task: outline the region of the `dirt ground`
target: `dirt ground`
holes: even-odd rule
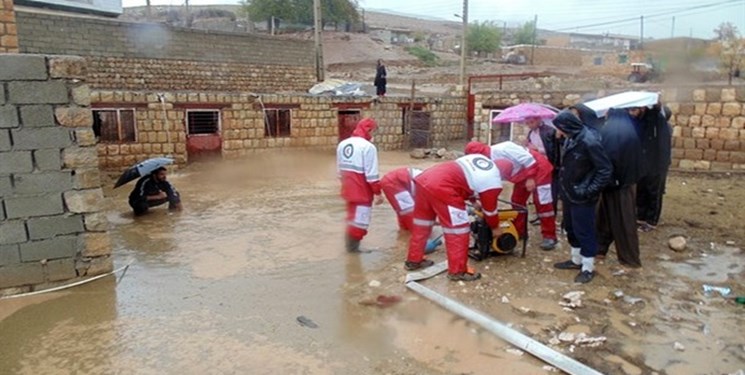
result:
[[[745,295],[745,255],[741,249],[745,239],[742,224],[745,220],[741,202],[745,199],[745,175],[673,173],[669,176],[661,222],[655,231],[639,234],[644,268],[636,270],[625,269],[619,265],[612,249],[608,258],[597,266],[599,276],[588,285],[573,285],[574,272],[553,269],[552,264],[568,258],[568,245],[562,235],[562,248],[548,252],[537,249],[541,234],[534,226],[527,257],[506,256],[470,263],[485,275],[482,281],[467,284],[447,282],[442,275],[423,284],[480,310],[544,343],[605,373],[646,374],[729,374],[745,368],[745,340],[740,332],[745,323],[744,306],[716,295],[704,296],[702,284],[732,287],[730,296]],[[606,339],[600,346],[590,347],[557,340],[562,333],[571,333]],[[401,273],[393,267],[381,271],[380,278],[392,286],[390,293],[402,293],[399,284]],[[571,291],[583,291],[582,306],[572,309],[561,306],[562,296]],[[505,346],[484,346],[475,349],[477,358],[504,356]],[[674,252],[668,246],[668,239],[676,234],[688,238],[686,251]],[[393,250],[405,254],[405,240]],[[369,288],[362,286],[359,290],[361,297],[369,293]],[[481,373],[477,367],[461,373]],[[443,253],[430,257],[435,260],[444,259]],[[513,360],[523,361],[523,355]]]

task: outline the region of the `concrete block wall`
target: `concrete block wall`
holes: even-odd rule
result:
[[[689,87],[647,87],[647,91],[658,91],[662,93],[662,102],[672,109],[670,123],[673,129],[672,167],[691,170],[745,170],[745,87],[710,86],[697,88]],[[487,92],[476,94],[476,113],[474,119],[474,134],[477,139],[483,141],[487,140],[489,112],[493,109],[505,108],[523,102],[535,102],[549,104],[558,108],[563,108],[581,102],[582,98],[588,95],[600,97],[618,92],[602,90],[594,92]],[[514,140],[519,140],[527,134],[527,127],[515,124]]]
[[[84,56],[88,63],[88,83],[92,88],[124,90],[149,90],[248,91],[268,93],[277,92],[306,92],[315,82],[314,48],[311,41],[253,34],[219,32],[179,28],[156,24],[134,23],[94,18],[36,13],[31,11],[16,12],[20,50],[25,53],[70,54]]]
[[[664,91],[664,99],[674,114],[670,121],[673,126],[673,166],[683,169],[714,170],[745,170],[745,104],[745,87],[714,87],[691,89],[669,89]]]
[[[105,216],[101,214],[103,199],[98,169],[98,161],[92,135],[90,110],[87,105],[89,98],[80,99],[75,93],[85,87],[80,73],[85,71],[84,60],[78,57],[8,54],[0,56],[0,129],[0,294],[11,294],[39,289],[67,280],[111,271],[110,245]]]
[[[18,43],[16,23],[13,0],[0,0],[0,53],[14,53],[18,52]]]
[[[222,155],[226,158],[238,158],[260,150],[289,147],[298,148],[334,149],[338,142],[338,109],[360,109],[362,117],[372,117],[379,123],[379,130],[376,135],[376,143],[381,150],[403,149],[406,136],[402,135],[403,109],[410,103],[408,98],[386,98],[377,102],[369,97],[316,97],[308,95],[256,95],[244,93],[168,92],[163,95],[163,102],[159,101],[158,94],[154,92],[91,90],[90,101],[95,108],[135,109],[136,142],[127,143],[98,143],[97,149],[101,169],[119,170],[148,158],[162,156],[172,156],[179,165],[188,162],[187,148],[186,111],[190,109],[221,110],[221,121]],[[442,98],[417,98],[416,103],[431,114],[433,147],[444,146],[449,140],[462,139],[465,133],[465,99],[459,96]],[[274,138],[265,136],[263,108],[289,108],[292,112],[291,136]]]

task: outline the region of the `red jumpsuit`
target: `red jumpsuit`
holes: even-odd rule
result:
[[[556,239],[556,228],[551,191],[551,184],[553,167],[546,157],[537,151],[528,149],[509,141],[490,146],[477,142],[470,142],[466,147],[466,154],[476,153],[490,156],[497,166],[503,179],[513,183],[514,185],[511,201],[513,208],[520,206],[525,207],[531,194],[526,187],[526,180],[533,178],[536,186],[532,192],[534,205],[541,224],[541,232],[544,239]],[[515,221],[515,225],[522,238],[525,236],[525,226],[528,214],[520,213]]]
[[[347,211],[347,235],[354,240],[360,241],[367,233],[371,217],[371,209],[374,196],[381,194],[380,182],[378,167],[377,149],[370,141],[372,131],[377,127],[374,120],[367,118],[360,121],[353,132],[351,137],[340,142],[337,148],[337,168],[341,181],[341,196],[346,201]]]
[[[422,171],[416,168],[404,168],[395,169],[384,175],[381,181],[381,188],[387,199],[396,213],[398,218],[399,228],[403,230],[411,231],[413,226],[412,222],[414,209],[414,185],[413,181],[414,177],[418,176]]]
[[[498,170],[492,161],[480,155],[466,155],[454,161],[445,162],[427,169],[414,179],[416,191],[413,219],[413,228],[409,246],[407,260],[414,263],[420,263],[424,258],[425,247],[436,219],[439,219],[442,226],[446,244],[449,274],[457,274],[467,272],[468,249],[470,232],[470,223],[466,208],[465,201],[476,197],[480,200],[487,224],[493,229],[499,226],[498,209],[498,197],[502,189],[501,179]]]

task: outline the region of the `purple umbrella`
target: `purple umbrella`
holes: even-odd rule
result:
[[[534,103],[524,103],[507,108],[492,120],[492,124],[516,122],[523,122],[530,118],[537,118],[543,120],[548,119],[552,119],[556,116],[556,112],[555,112],[543,105]]]

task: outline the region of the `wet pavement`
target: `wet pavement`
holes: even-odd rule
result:
[[[374,207],[371,232],[362,244],[378,249],[371,254],[349,255],[342,250],[344,204],[339,200],[333,153],[298,153],[290,155],[258,154],[245,161],[194,164],[169,176],[184,200],[184,212],[170,213],[163,207],[142,218],[133,218],[126,203],[127,187],[106,191],[116,267],[132,263],[124,276],[110,277],[62,292],[0,302],[0,374],[86,373],[187,374],[425,374],[549,373],[541,361],[511,349],[510,345],[405,290],[402,269],[407,237],[397,233],[395,215],[387,204]],[[745,367],[742,313],[733,316],[733,306],[684,297],[692,294],[690,280],[742,285],[743,255],[739,249],[716,249],[703,261],[700,256],[659,262],[670,274],[645,273],[635,281],[603,270],[595,288],[581,288],[589,293],[585,315],[565,311],[557,304],[563,292],[578,289],[545,267],[566,255],[562,252],[542,253],[531,249],[527,258],[509,257],[476,264],[486,278],[475,284],[449,283],[441,277],[427,282],[431,287],[485,311],[546,343],[556,331],[573,331],[608,335],[609,343],[601,350],[556,348],[598,366],[606,373],[719,374]],[[602,305],[609,293],[620,287],[647,300],[644,306]],[[429,165],[431,161],[413,161],[404,153],[381,153],[381,172],[406,164]],[[401,302],[385,309],[363,304],[379,295],[402,296]],[[712,366],[707,359],[719,353],[725,364]],[[680,340],[687,352],[675,353],[671,342]],[[302,315],[319,327],[304,327],[297,320]],[[646,328],[628,326],[632,320]],[[444,259],[441,251],[432,258]]]

